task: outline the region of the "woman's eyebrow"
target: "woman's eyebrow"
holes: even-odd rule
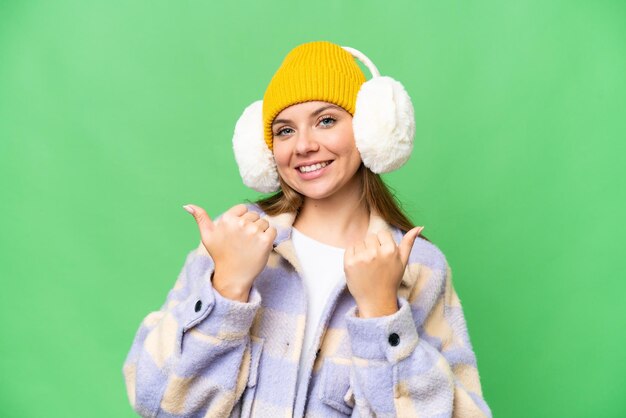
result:
[[[325,110],[329,109],[330,108],[334,108],[341,109],[339,106],[335,105],[328,105],[320,108],[316,110],[310,114],[310,117],[314,117],[318,115]],[[272,122],[272,126],[273,126],[280,123],[291,123],[292,121],[288,119],[276,119]]]

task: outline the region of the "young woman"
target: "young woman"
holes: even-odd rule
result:
[[[400,167],[411,153],[414,128],[412,105],[400,83],[388,77],[380,77],[372,63],[357,50],[325,42],[312,42],[298,46],[289,53],[268,86],[263,99],[250,105],[237,122],[233,143],[243,182],[259,192],[278,192],[253,204],[235,206],[213,221],[201,207],[185,205],[198,224],[202,243],[188,255],[181,273],[161,309],[146,316],[137,333],[123,368],[130,402],[141,416],[160,417],[483,417],[492,415],[482,396],[479,376],[460,302],[453,287],[450,268],[440,249],[419,235],[423,227],[413,227],[377,174]],[[374,76],[368,82],[353,57],[363,60]]]

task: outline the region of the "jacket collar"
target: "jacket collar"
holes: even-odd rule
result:
[[[262,217],[268,220],[269,224],[275,228],[277,233],[274,243],[274,250],[291,264],[301,274],[301,267],[294,248],[291,238],[296,213],[284,213],[279,215],[273,216],[261,213]],[[370,216],[367,234],[374,234],[385,230],[391,233],[398,245],[404,235],[400,229],[388,224],[376,211],[371,211]],[[409,264],[405,270],[400,286],[401,290],[407,291],[413,288],[419,274],[419,264]]]

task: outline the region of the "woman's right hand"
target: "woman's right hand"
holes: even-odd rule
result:
[[[246,205],[240,204],[228,209],[217,222],[213,222],[203,208],[193,205],[182,206],[193,215],[199,227],[202,243],[212,258],[215,264],[215,270],[212,278],[213,286],[222,296],[243,302],[248,302],[249,292],[254,280],[266,266],[276,234],[275,228],[270,226],[267,220],[261,219],[257,213],[248,211]]]

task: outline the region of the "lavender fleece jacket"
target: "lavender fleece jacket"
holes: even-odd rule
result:
[[[266,218],[278,231],[267,265],[255,280],[247,303],[228,300],[214,290],[210,280],[215,265],[202,244],[188,254],[180,275],[160,310],[148,314],[141,323],[123,366],[123,371],[130,404],[143,417],[403,417],[491,417],[491,412],[482,395],[476,358],[471,345],[460,301],[452,285],[451,271],[443,254],[435,245],[419,237],[415,241],[398,293],[399,312],[385,317],[364,319],[356,316],[356,305],[344,282],[335,288],[327,303],[311,349],[304,354],[307,379],[296,389],[297,370],[303,343],[306,308],[306,297],[299,271],[300,267],[291,241],[291,232],[295,213],[269,217],[257,206],[251,204],[247,207]],[[372,212],[368,233],[388,229],[399,244],[403,233]]]

